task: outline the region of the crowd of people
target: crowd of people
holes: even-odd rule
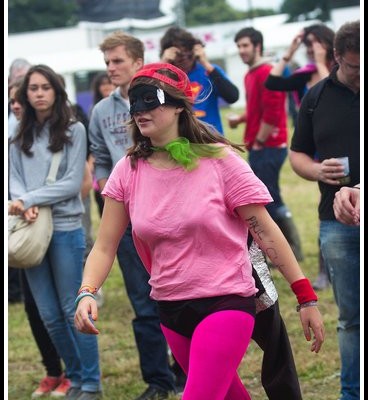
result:
[[[84,124],[68,97],[61,76],[47,65],[32,65],[22,58],[14,62],[9,72],[9,213],[33,222],[41,205],[52,205],[54,231],[46,256],[39,266],[20,271],[9,266],[9,302],[22,301],[47,374],[32,393],[32,399],[48,395],[72,400],[100,400],[104,395],[98,340],[102,288],[116,258],[134,315],[132,325],[142,379],[148,387],[134,400],[164,400],[175,394],[184,400],[249,400],[251,395],[237,371],[253,339],[263,351],[261,382],[268,399],[302,400],[302,392],[287,329],[279,310],[277,290],[272,281],[270,267],[278,269],[296,297],[303,333],[313,352],[323,351],[325,331],[316,291],[332,287],[338,309],[337,331],[341,363],[340,400],[360,399],[360,25],[356,20],[343,24],[336,33],[323,24],[314,24],[298,33],[277,63],[265,58],[262,32],[246,26],[233,36],[241,60],[248,66],[244,79],[246,109],[228,121],[230,130],[244,123],[243,144],[234,143],[226,137],[219,105],[236,103],[240,91],[220,66],[209,61],[203,42],[183,27],[169,27],[160,40],[160,58],[154,63],[145,63],[143,41],[119,30],[106,36],[99,45],[106,68],[93,79],[93,103]],[[299,231],[282,196],[281,169],[287,159],[298,176],[317,183],[320,191],[318,249],[320,262],[319,271],[326,284],[312,284],[299,265],[305,258]],[[305,44],[309,63],[286,77],[282,74],[300,45]],[[298,112],[294,133],[288,137],[287,92],[293,92]],[[62,156],[55,183],[44,182],[54,153],[61,151]],[[96,237],[92,238],[89,201],[92,192],[100,215]],[[347,179],[340,157],[349,157],[349,171]]]

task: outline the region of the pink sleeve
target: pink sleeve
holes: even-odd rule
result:
[[[225,201],[230,212],[233,213],[235,208],[243,205],[252,204],[258,204],[265,205],[273,201],[273,200],[267,188],[264,184],[254,173],[247,162],[237,153],[230,151],[229,155],[226,158],[222,159],[221,167],[224,184]]]
[[[106,183],[104,188],[101,193],[105,196],[109,197],[118,201],[127,202],[128,200],[128,178],[131,172],[130,160],[126,157],[123,157],[115,166],[112,171]]]

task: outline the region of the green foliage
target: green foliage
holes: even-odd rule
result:
[[[65,0],[8,0],[8,27],[9,33],[18,33],[38,30],[59,28],[76,25],[77,21],[77,14],[76,16],[77,7],[75,1]]]
[[[236,10],[227,4],[225,0],[203,0],[199,2],[196,0],[184,0],[185,22],[187,27],[199,26],[204,24],[208,24],[241,20],[267,15],[275,14],[275,10],[269,9],[253,9],[245,12]]]
[[[361,1],[357,0],[288,0],[284,0],[284,1],[280,9],[281,12],[289,15],[288,22],[296,21],[301,20],[316,19],[320,19],[322,21],[328,21],[330,18],[330,13],[331,9],[352,6],[359,6]]]
[[[189,0],[184,2],[185,17],[185,21],[187,26],[196,26],[211,23],[221,22],[235,20],[239,20],[245,18],[245,13],[236,11],[229,6],[224,0],[218,0],[214,1],[208,0],[203,0],[199,2],[196,0]]]

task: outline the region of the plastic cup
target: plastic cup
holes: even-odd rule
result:
[[[349,172],[350,174],[349,162],[349,158],[347,157],[338,157],[337,159],[344,167],[344,172],[345,176],[339,179],[339,181],[341,185],[345,185],[349,183],[350,181],[350,177]]]

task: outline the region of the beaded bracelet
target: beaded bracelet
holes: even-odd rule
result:
[[[90,289],[86,288],[84,289],[80,289],[77,294],[77,296],[84,293],[90,293],[94,295],[97,293],[94,290],[93,293]]]
[[[299,304],[296,306],[296,311],[299,312],[300,310],[300,309],[312,306],[317,306],[317,301],[310,301],[305,303]]]
[[[92,290],[96,290],[97,292],[97,288],[93,286],[86,284],[85,284],[81,286],[80,289],[87,288],[91,289]]]
[[[89,293],[96,294],[98,290],[97,288],[89,285],[82,285],[78,291],[77,294],[78,295],[82,293]]]
[[[79,294],[75,300],[75,307],[77,307],[81,299],[84,297],[90,296],[91,297],[95,300],[96,300],[95,296],[91,293],[90,292],[87,292]]]

